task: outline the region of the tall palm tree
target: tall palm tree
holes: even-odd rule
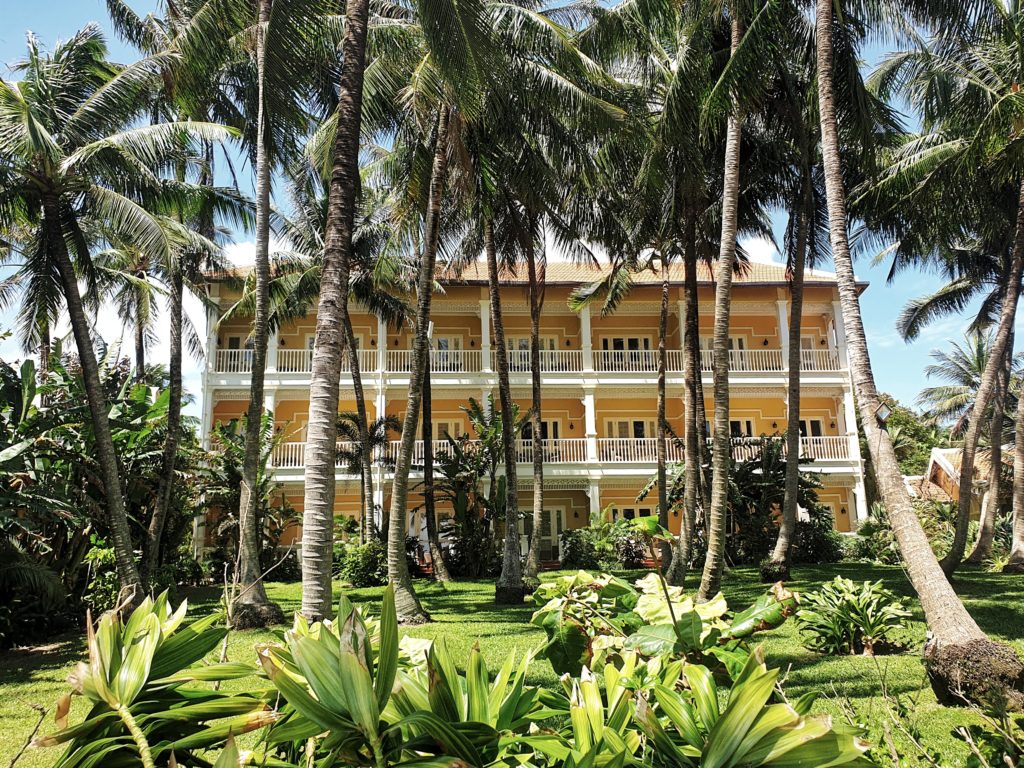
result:
[[[969,644],[972,664],[983,664],[985,655],[999,653],[988,646],[986,637],[960,601],[935,558],[909,498],[891,441],[877,415],[880,402],[873,375],[859,303],[848,234],[848,206],[837,115],[836,84],[833,75],[836,59],[835,33],[846,31],[837,20],[833,0],[817,0],[815,20],[816,62],[823,165],[828,206],[830,239],[846,333],[850,367],[857,397],[857,402],[878,486],[912,583],[920,599],[932,636],[929,652],[933,661]],[[954,662],[941,669],[933,665],[933,685],[954,686],[953,679],[943,679],[943,669],[963,673],[971,672]],[[1022,213],[1020,255],[1024,260],[1024,217]],[[855,41],[846,49],[856,51]]]
[[[18,82],[0,81],[0,227],[4,232],[31,221],[38,228],[40,255],[44,254],[51,277],[60,285],[78,351],[102,475],[123,603],[129,605],[142,598],[142,583],[133,553],[118,465],[88,319],[79,286],[80,276],[89,283],[94,277],[88,236],[89,220],[101,221],[129,241],[160,258],[168,257],[178,243],[138,201],[195,194],[190,186],[163,181],[139,171],[184,153],[194,141],[225,139],[230,134],[219,126],[197,122],[135,127],[139,107],[160,71],[159,59],[150,58],[121,69],[105,61],[106,47],[96,26],[88,26],[46,55],[33,37],[28,42],[28,57],[15,68],[24,77]]]
[[[452,578],[446,563],[443,549],[440,542],[436,512],[434,477],[433,425],[432,420],[432,390],[430,378],[430,357],[428,354],[423,384],[422,424],[423,454],[423,507],[433,579],[439,582],[451,582]]]

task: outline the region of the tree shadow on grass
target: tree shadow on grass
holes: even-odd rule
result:
[[[6,685],[28,684],[51,677],[48,673],[67,670],[74,663],[85,658],[86,653],[82,640],[82,632],[68,632],[45,643],[17,648],[0,653],[0,681]]]

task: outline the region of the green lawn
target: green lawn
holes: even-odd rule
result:
[[[883,681],[890,693],[907,697],[918,728],[929,747],[943,753],[943,765],[963,765],[967,753],[951,735],[952,728],[968,721],[965,711],[938,706],[927,685],[919,655],[925,632],[922,616],[901,568],[842,564],[824,567],[796,568],[791,588],[807,591],[839,574],[858,580],[883,578],[890,588],[907,596],[914,618],[908,638],[909,650],[904,654],[874,659],[858,657],[826,657],[803,649],[794,621],[763,635],[769,665],[784,668],[786,692],[794,698],[812,689],[823,694],[817,708],[840,715],[852,704],[860,721],[870,727],[873,740],[880,740],[887,711],[879,694]],[[500,609],[493,604],[493,584],[480,581],[448,585],[416,582],[424,604],[435,622],[408,630],[411,635],[427,638],[444,638],[457,659],[465,659],[472,644],[478,642],[492,669],[497,669],[510,652],[537,647],[544,633],[528,624],[532,606]],[[38,721],[31,704],[49,706],[67,689],[66,678],[74,663],[82,657],[82,636],[70,634],[44,646],[0,654],[0,765],[6,766]],[[957,575],[956,588],[983,629],[995,638],[1010,641],[1024,654],[1024,577],[966,571]],[[762,589],[755,570],[746,568],[729,573],[724,589],[733,609],[748,604]],[[229,658],[254,661],[253,644],[272,638],[270,632],[245,632],[230,636]],[[269,593],[288,613],[299,608],[300,591],[298,584],[271,584]],[[219,595],[213,588],[188,591],[192,616],[215,608]],[[52,764],[56,751],[31,750],[17,764],[22,768],[41,768]],[[557,679],[545,661],[535,661],[531,669],[532,683],[554,685]],[[349,593],[355,601],[376,600],[381,590],[354,590]],[[72,710],[72,722],[83,714],[80,707]],[[49,717],[42,730],[53,728]]]

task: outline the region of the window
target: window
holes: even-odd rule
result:
[[[627,371],[650,370],[656,370],[656,356],[651,350],[652,345],[650,337],[624,336],[626,337],[606,337],[602,339],[602,349],[604,353],[606,367],[611,370],[623,370]]]
[[[748,419],[740,419],[736,420],[730,420],[730,437],[737,438],[752,437],[754,433],[752,420]]]
[[[555,439],[559,439],[559,422],[556,420],[542,420],[541,425],[541,440]],[[524,440],[528,440],[532,439],[532,423],[528,423],[523,427],[522,436]]]
[[[433,352],[431,362],[431,368],[433,372],[458,372],[464,369],[461,352],[462,346],[462,336],[438,336],[433,339]]]
[[[631,439],[641,439],[647,437],[655,437],[656,433],[653,421],[645,420],[609,420],[607,423],[607,433],[610,438]]]
[[[615,514],[616,519],[622,519],[631,520],[646,517],[653,516],[655,513],[653,509],[649,507],[626,507],[620,509],[616,507]]]
[[[821,420],[817,419],[801,419],[799,422],[799,429],[801,437],[823,437],[823,426]]]
[[[512,336],[506,336],[506,346],[508,350],[510,370],[517,371],[530,371],[530,336]],[[554,353],[558,348],[557,339],[553,336],[540,336],[538,339],[540,355],[541,370],[554,370]]]
[[[457,420],[435,420],[432,420],[432,434],[433,440],[444,440],[450,435],[454,440],[461,436],[463,432],[461,422]],[[417,435],[418,439],[422,439],[422,422],[417,429]]]
[[[241,340],[239,336],[229,336],[227,340],[228,343],[227,348],[230,350],[236,350],[240,349],[240,344]]]

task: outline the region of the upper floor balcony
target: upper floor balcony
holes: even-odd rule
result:
[[[540,350],[540,370],[544,373],[579,374],[606,374],[619,377],[652,377],[658,372],[658,353],[653,350]],[[493,376],[496,368],[490,351],[457,349],[449,350],[431,350],[430,366],[432,375]],[[730,372],[738,376],[749,374],[781,374],[786,371],[788,361],[782,349],[760,348],[728,351]],[[410,374],[414,353],[409,349],[384,351],[383,356],[375,349],[360,349],[358,355],[361,374]],[[268,372],[307,379],[312,369],[312,349],[277,349],[268,351]],[[219,374],[249,374],[252,364],[252,351],[247,349],[220,349],[214,355],[212,371]],[[801,371],[809,373],[841,371],[842,367],[838,351],[830,349],[800,349]],[[532,370],[529,350],[508,350],[506,354],[509,371],[514,375],[526,375]],[[682,374],[685,370],[682,350],[674,349],[666,353],[667,373]],[[713,368],[713,351],[700,350],[701,371],[708,374]],[[352,371],[347,353],[342,360],[342,375]]]
[[[545,465],[579,470],[600,469],[613,471],[618,467],[633,467],[652,472],[658,460],[658,438],[570,438],[542,440],[540,444]],[[800,457],[812,460],[807,470],[849,469],[857,459],[852,436],[803,437],[800,441]],[[271,467],[284,470],[301,470],[305,465],[306,442],[284,442],[275,446],[271,456]],[[762,444],[760,439],[734,438],[733,443],[733,458],[740,461],[755,458]],[[533,440],[518,439],[514,445],[517,463],[527,465],[532,463],[536,445]],[[356,444],[342,441],[338,446],[337,468],[346,469],[356,451]],[[379,465],[390,465],[398,455],[400,441],[392,441],[374,460]],[[683,451],[678,442],[668,439],[665,444],[666,461],[679,462],[684,460]],[[424,440],[416,440],[413,447],[412,463],[421,467],[424,461]],[[446,440],[433,440],[432,449],[435,456],[451,450]],[[480,446],[479,441],[470,440],[469,447]]]

